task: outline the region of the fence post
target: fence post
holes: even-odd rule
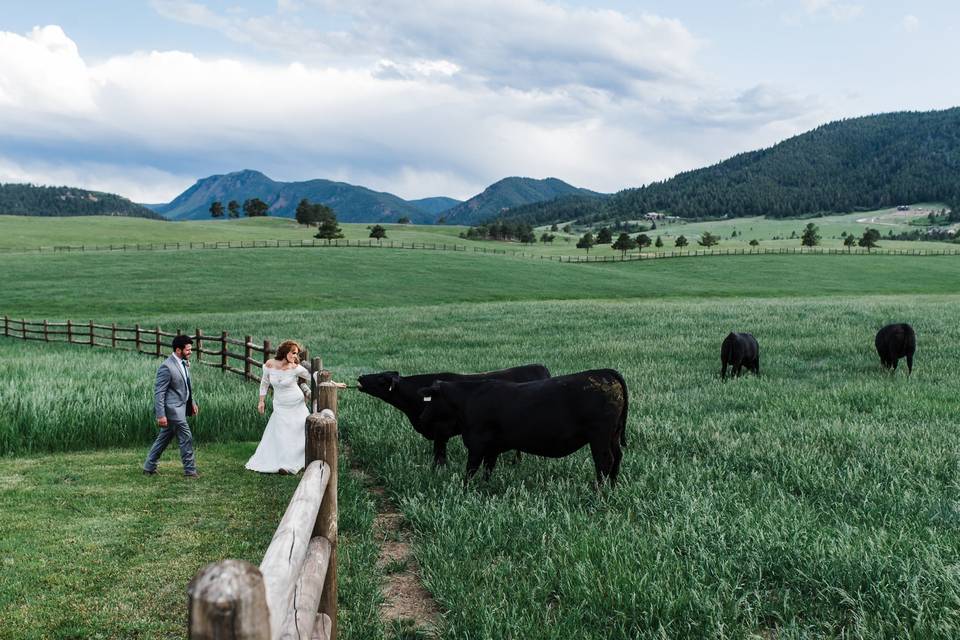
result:
[[[337,387],[331,380],[331,372],[321,369],[318,377],[317,394],[317,411],[322,411],[327,408],[337,415],[338,411],[338,406]]]
[[[244,355],[244,374],[245,378],[251,378],[251,367],[250,360],[252,357],[252,337],[250,335],[245,336]]]
[[[25,319],[21,318],[21,329],[22,339],[26,340],[27,336],[26,325]]]
[[[49,341],[49,325],[48,320],[44,319],[43,323],[44,341],[47,342]]]
[[[270,640],[270,624],[264,582],[261,572],[256,566],[244,561],[228,559],[205,566],[191,581],[187,589],[188,601],[188,636],[190,640]]]
[[[5,337],[9,337],[9,316],[5,315],[4,316],[4,335]]]
[[[221,336],[221,364],[220,368],[226,372],[227,366],[227,338],[228,334],[226,331],[222,331]]]
[[[319,372],[321,372],[323,368],[322,358],[318,357],[314,357],[311,361],[311,373],[317,375],[311,375],[310,379],[311,395],[311,412],[319,412],[318,403],[318,392]]]
[[[156,327],[155,342],[155,354],[157,357],[161,356],[161,334],[160,336],[161,329],[159,325]]]
[[[94,329],[92,320],[88,322],[89,334],[89,343],[92,348],[95,345],[94,340]]]
[[[141,328],[140,324],[135,324],[135,348],[137,352],[140,352],[141,334]]]
[[[116,348],[117,344],[117,327],[116,323],[112,323],[111,332],[111,348]]]
[[[271,342],[268,340],[263,340],[263,362],[266,363],[270,358],[271,346]]]
[[[305,465],[317,460],[323,460],[330,467],[330,479],[321,503],[312,535],[326,538],[330,544],[330,557],[319,606],[320,613],[328,615],[331,622],[330,638],[335,640],[337,633],[337,575],[338,505],[337,498],[338,476],[338,428],[335,413],[321,410],[319,414],[315,413],[307,418],[307,429],[305,453]],[[335,386],[332,392],[336,393]]]
[[[67,335],[67,340],[68,344],[73,342],[72,333],[72,324],[71,320],[68,319],[66,323]]]
[[[196,358],[197,362],[202,362],[202,338],[203,336],[202,331],[198,326],[195,331],[195,337],[197,349]]]

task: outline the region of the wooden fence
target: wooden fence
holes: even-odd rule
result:
[[[469,252],[497,255],[503,255],[568,263],[617,262],[671,258],[740,255],[874,255],[925,256],[960,255],[960,249],[883,249],[802,247],[752,248],[727,249],[656,251],[632,253],[624,256],[608,255],[603,256],[577,255],[544,255],[519,249],[492,247],[472,247],[450,243],[428,243],[341,239],[329,240],[304,240],[267,240],[96,245],[66,245],[28,249],[0,248],[0,253],[40,253],[168,251],[214,249],[291,248],[331,247],[354,248],[407,249],[438,251]]]
[[[65,342],[73,344],[128,350],[162,357],[170,351],[170,338],[184,333],[179,328],[174,332],[163,331],[160,327],[144,327],[139,324],[129,327],[82,322],[15,319],[3,315],[3,336],[22,339],[49,342]],[[210,334],[197,327],[189,336],[194,340],[194,361],[242,376],[251,380],[260,380],[260,366],[273,354],[270,340],[256,341],[250,336],[245,336],[243,340],[230,337],[227,331]]]
[[[192,640],[302,640],[336,640],[337,619],[338,461],[337,390],[319,359],[315,358],[310,368],[320,375],[312,376],[311,401],[313,411],[306,421],[305,472],[258,567],[247,562],[229,559],[207,565],[198,572],[188,586],[188,637]]]

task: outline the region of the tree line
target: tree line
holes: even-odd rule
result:
[[[154,212],[119,195],[67,187],[36,186],[31,184],[14,184],[0,184],[0,214],[11,215],[42,216],[68,216],[113,215],[147,218],[161,220],[165,219]]]

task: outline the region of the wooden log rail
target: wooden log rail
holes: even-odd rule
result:
[[[105,348],[133,351],[159,357],[170,352],[170,338],[186,333],[180,328],[173,332],[165,331],[160,327],[143,327],[139,324],[131,327],[85,322],[16,319],[4,314],[2,328],[3,336],[25,340],[59,342]],[[226,331],[215,334],[205,333],[198,326],[193,333],[187,333],[194,339],[194,353],[196,362],[242,376],[250,380],[260,380],[258,369],[272,354],[271,340],[256,341],[250,336],[240,339],[230,337]]]
[[[188,637],[192,640],[285,640],[290,639],[335,640],[337,633],[337,569],[338,511],[337,496],[338,474],[338,430],[336,416],[332,408],[336,406],[336,387],[321,381],[314,386],[330,385],[333,394],[314,393],[311,400],[315,410],[306,421],[305,472],[258,567],[247,562],[229,559],[209,564],[199,571],[188,586]],[[310,368],[320,372],[322,363],[316,357]],[[333,397],[333,406],[323,406]]]

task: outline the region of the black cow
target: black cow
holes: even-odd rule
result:
[[[423,397],[417,392],[422,388],[430,385],[437,381],[475,381],[492,379],[519,382],[545,379],[550,377],[550,372],[545,366],[538,364],[530,364],[497,371],[475,374],[462,374],[445,372],[424,374],[409,376],[400,376],[398,372],[392,371],[362,375],[356,380],[359,390],[380,399],[397,408],[405,414],[416,431],[429,440],[434,441],[434,466],[442,466],[446,464],[446,448],[448,439],[460,433],[459,425],[440,420],[424,422],[421,417],[424,408]]]
[[[426,404],[423,419],[429,423],[434,412],[456,415],[468,453],[465,482],[471,478],[483,462],[486,478],[491,474],[500,453],[512,450],[548,457],[564,457],[589,444],[594,462],[598,487],[608,477],[612,486],[616,482],[622,456],[621,439],[626,427],[628,400],[626,384],[619,372],[609,369],[600,369],[524,383],[488,380],[483,382],[438,382],[420,391]]]
[[[758,343],[752,334],[731,332],[722,342],[721,351],[721,359],[722,365],[721,378],[725,379],[728,364],[731,366],[731,374],[735,377],[739,376],[743,366],[759,375],[760,364],[759,349]]]
[[[912,374],[913,358],[916,347],[916,338],[914,330],[911,325],[904,323],[886,325],[877,332],[875,339],[875,345],[882,364],[886,368],[895,371],[900,357],[906,357],[908,369],[908,375]]]

